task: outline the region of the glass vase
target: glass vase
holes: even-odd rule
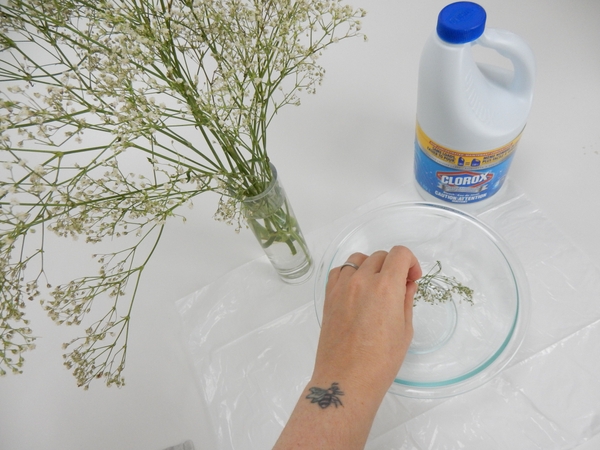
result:
[[[275,167],[271,165],[272,180],[264,191],[256,196],[248,197],[242,200],[241,209],[249,227],[252,231],[275,269],[283,281],[292,284],[298,284],[307,280],[312,273],[313,263],[309,250],[295,215],[284,190],[279,180]]]

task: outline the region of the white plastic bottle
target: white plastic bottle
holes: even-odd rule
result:
[[[446,6],[439,14],[437,28],[425,45],[420,60],[415,151],[415,175],[418,189],[423,198],[469,209],[483,209],[503,185],[518,142],[525,126],[532,102],[535,66],[532,51],[522,39],[506,30],[485,29],[486,13],[482,6],[469,2],[458,2]],[[477,44],[493,49],[511,61],[514,71],[498,67],[477,64],[472,54],[472,46]]]

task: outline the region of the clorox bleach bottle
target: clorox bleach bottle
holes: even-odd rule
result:
[[[425,45],[420,60],[415,151],[415,174],[419,193],[427,200],[447,202],[453,206],[465,205],[466,209],[481,208],[499,191],[505,180],[519,140],[525,126],[532,102],[535,66],[532,51],[522,39],[506,30],[485,29],[486,13],[482,6],[469,2],[458,2],[446,6],[439,14],[437,28]],[[512,62],[513,70],[476,63],[472,53],[472,45],[479,45],[493,49]]]

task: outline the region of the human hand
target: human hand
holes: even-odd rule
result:
[[[359,253],[354,254],[347,260],[358,268],[343,266],[331,270],[326,288],[322,325],[313,376],[301,396],[274,449],[308,449],[321,448],[350,450],[363,448],[376,413],[385,394],[398,372],[412,339],[412,315],[413,297],[417,289],[415,281],[422,276],[420,265],[411,251],[398,245],[388,252],[380,251],[369,256]]]
[[[413,336],[412,319],[413,297],[417,289],[416,282],[422,275],[419,263],[411,251],[405,247],[397,246],[388,251],[378,251],[369,256],[357,252],[350,256],[347,261],[356,265],[358,269],[348,266],[337,267],[331,270],[326,288],[323,317],[313,380],[327,380],[343,382],[342,386],[355,385],[376,399],[383,396],[399,371]]]

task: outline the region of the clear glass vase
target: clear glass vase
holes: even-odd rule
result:
[[[283,281],[293,284],[298,284],[307,280],[312,273],[313,263],[308,247],[297,220],[278,177],[275,167],[271,165],[272,175],[272,181],[262,193],[242,200],[242,212],[250,228],[261,245],[273,266]]]

